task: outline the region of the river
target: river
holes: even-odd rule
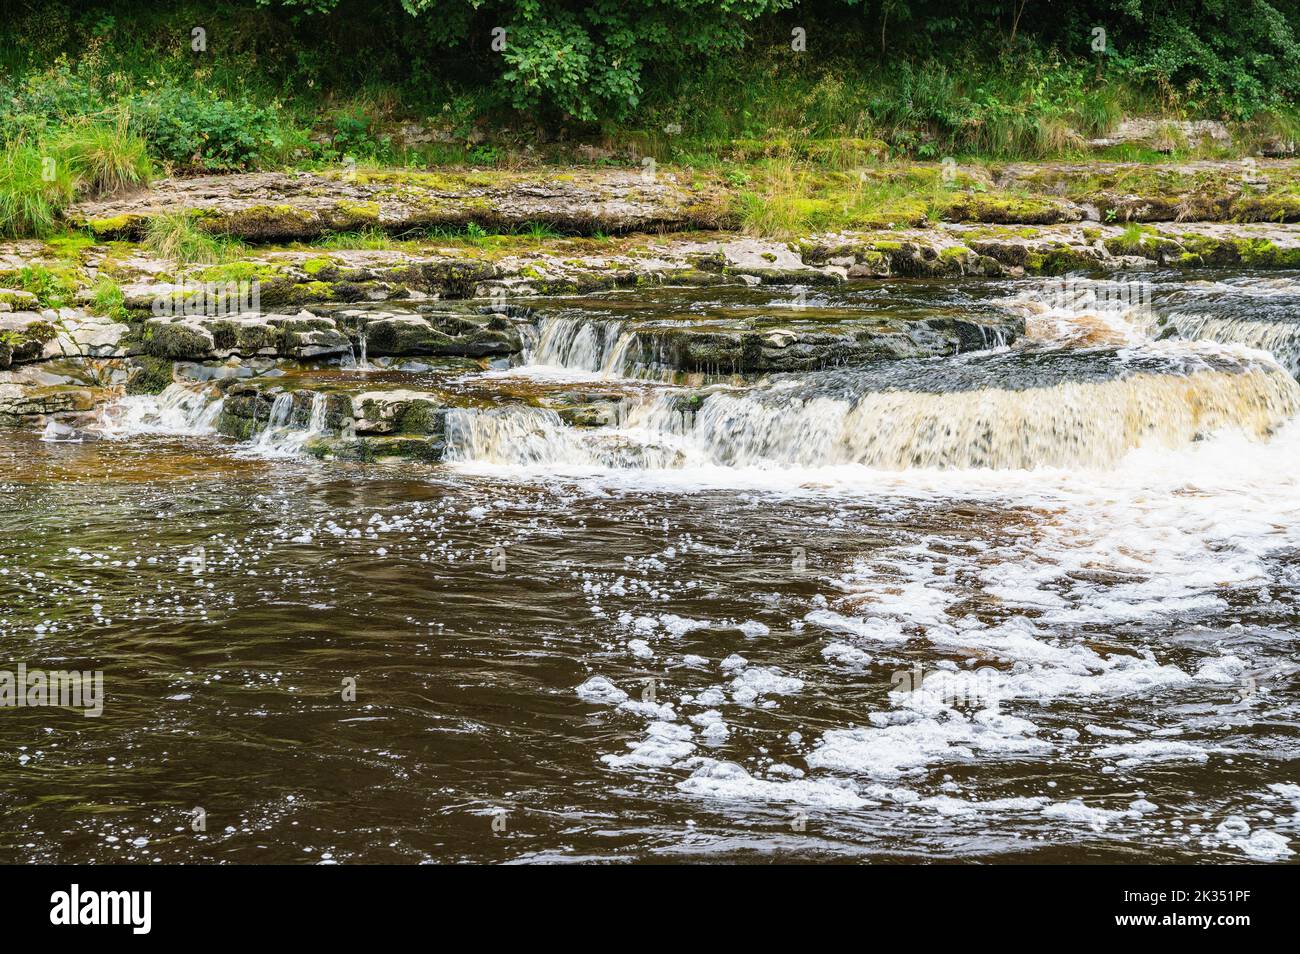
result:
[[[43,440],[39,432],[7,432],[0,444],[0,638],[15,666],[104,671],[103,715],[31,706],[0,711],[0,862],[839,861],[1185,862],[1293,861],[1300,804],[1296,627],[1300,619],[1300,274],[1160,274],[1073,281],[851,283],[836,289],[664,289],[539,304],[525,361],[452,372],[396,362],[292,369],[303,380],[354,389],[438,387],[476,396],[448,413],[444,463],[355,463],[308,458],[303,441],[323,428],[323,405],[305,428],[273,417],[261,436],[242,443],[215,433],[216,395],[202,379],[110,408],[95,440]],[[646,321],[779,312],[798,322],[867,312],[1017,315],[1027,332],[950,358],[898,360],[743,378],[721,367],[684,374],[664,367]],[[610,419],[597,428],[574,428],[549,407],[492,398],[553,389],[616,396]]]

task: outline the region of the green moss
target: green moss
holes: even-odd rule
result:
[[[46,246],[53,255],[61,259],[71,260],[75,262],[79,261],[82,253],[88,248],[93,247],[96,243],[94,238],[84,233],[73,233],[66,235],[51,238],[46,241]]]
[[[413,400],[403,411],[395,423],[397,431],[404,434],[427,435],[443,434],[444,411],[427,400]]]
[[[303,239],[311,238],[323,231],[321,219],[316,213],[286,204],[268,206],[255,206],[216,213],[206,212],[203,216],[203,225],[210,231],[255,241]]]
[[[1069,220],[1072,214],[1059,203],[1050,199],[1006,193],[972,193],[955,194],[938,204],[942,217],[949,221],[1009,224],[1014,223],[1051,224]]]
[[[308,301],[327,301],[331,299],[332,287],[329,283],[321,281],[314,281],[305,283],[298,283],[293,286],[295,300]]]
[[[139,232],[143,224],[141,217],[128,214],[86,220],[84,225],[99,237],[129,237]]]
[[[134,369],[129,378],[126,386],[128,394],[158,394],[174,381],[173,365],[172,361],[145,355],[133,359]]]
[[[195,279],[204,282],[270,281],[284,276],[284,270],[281,266],[255,261],[237,261],[205,267],[195,274]]]

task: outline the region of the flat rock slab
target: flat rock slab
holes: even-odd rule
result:
[[[1162,163],[1109,162],[1048,162],[1012,164],[1001,169],[994,182],[1001,189],[1058,197],[1077,206],[1087,219],[1111,222],[1300,222],[1300,160],[1247,159],[1234,161],[1205,160]]]
[[[184,209],[195,213],[208,231],[254,241],[310,240],[328,232],[378,228],[391,232],[473,224],[492,229],[511,229],[538,223],[575,233],[713,229],[729,225],[725,189],[712,178],[666,172],[647,175],[631,170],[585,170],[579,173],[549,172],[524,173],[398,172],[264,172],[160,181],[148,190],[130,196],[78,204],[68,211],[69,221],[105,237],[139,237],[152,217]]]

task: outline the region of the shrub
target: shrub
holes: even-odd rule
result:
[[[105,106],[104,99],[92,83],[83,75],[73,70],[65,59],[61,59],[48,68],[25,75],[20,81],[0,82],[0,139],[11,141],[22,138],[38,142],[51,130],[72,119],[101,111]]]
[[[142,134],[160,158],[182,169],[213,172],[238,170],[257,164],[260,157],[278,152],[285,144],[273,109],[258,106],[246,100],[235,101],[172,87],[138,96],[131,103],[131,114]]]

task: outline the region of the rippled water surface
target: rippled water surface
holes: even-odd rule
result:
[[[257,455],[218,436],[146,434],[76,445],[8,431],[0,445],[0,637],[10,660],[48,669],[103,669],[106,702],[100,719],[53,707],[0,709],[0,861],[320,862],[678,860],[1290,861],[1300,834],[1300,680],[1295,641],[1300,591],[1300,426],[1250,426],[1140,447],[1107,468],[1009,470],[723,463],[701,456],[674,467],[605,467],[590,458],[364,466]],[[1145,340],[1154,325],[1098,310],[1032,308],[1033,288],[1005,292],[1028,310],[1031,345],[1080,337]],[[1215,289],[1172,288],[1182,314],[1224,297],[1226,323],[1247,307],[1228,281]],[[964,373],[960,394],[985,400]],[[194,808],[206,813],[206,831],[192,830]]]

